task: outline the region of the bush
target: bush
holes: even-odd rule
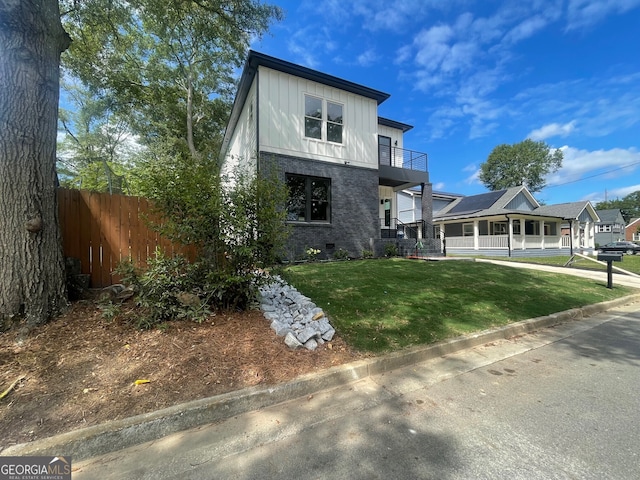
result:
[[[200,323],[216,310],[233,309],[246,310],[257,298],[258,288],[269,278],[260,269],[241,273],[212,268],[205,259],[192,263],[180,256],[172,257],[164,256],[160,251],[156,251],[155,256],[149,260],[148,268],[143,271],[135,267],[131,261],[122,261],[114,271],[121,276],[124,284],[134,289],[136,305],[140,308],[131,319],[137,328],[151,328],[172,320],[188,319]]]
[[[154,256],[148,260],[148,268],[142,272],[129,261],[121,262],[114,272],[122,275],[124,283],[134,289],[136,303],[140,308],[132,322],[139,328],[150,328],[168,320],[181,319],[188,319],[201,322],[211,314],[210,305],[210,294],[203,283],[204,277],[199,264],[191,264],[183,256],[167,257],[157,250]]]
[[[374,252],[370,250],[366,250],[366,249],[362,251],[362,258],[368,259],[369,258],[373,258],[374,256]]]
[[[386,256],[389,257],[397,256],[398,254],[398,250],[396,245],[392,243],[386,243],[385,246],[384,251]]]
[[[339,248],[333,255],[334,259],[339,260],[348,260],[349,256],[348,251],[342,248]]]

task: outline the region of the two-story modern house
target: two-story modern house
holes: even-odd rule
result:
[[[287,255],[291,259],[302,258],[307,247],[321,250],[320,257],[329,257],[339,249],[345,249],[352,257],[358,257],[366,250],[382,255],[385,242],[411,242],[404,237],[421,237],[427,243],[434,238],[431,225],[432,199],[426,154],[405,149],[403,136],[412,126],[378,116],[378,106],[390,96],[377,90],[254,51],[250,51],[239,82],[239,87],[225,134],[220,156],[223,171],[228,172],[238,166],[254,174],[269,170],[274,171],[289,188],[289,200],[286,206],[291,232]],[[422,217],[415,227],[406,227],[397,220],[396,192],[416,187],[420,190]]]

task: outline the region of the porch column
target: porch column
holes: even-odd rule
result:
[[[545,248],[545,241],[544,226],[544,222],[545,221],[541,220],[537,223],[539,223],[540,243],[540,248],[543,249]]]
[[[511,255],[511,251],[512,251],[514,247],[513,242],[514,244],[513,229],[513,220],[512,218],[508,218],[508,252],[509,258]]]
[[[473,224],[474,228],[474,250],[478,250],[479,248],[479,224],[478,220],[474,220]]]
[[[571,232],[572,236],[572,240],[574,249],[578,249],[583,246],[581,245],[580,244],[580,231],[581,227],[580,222],[579,220],[572,220],[572,230]]]

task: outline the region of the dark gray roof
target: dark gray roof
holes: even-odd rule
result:
[[[526,187],[519,186],[504,190],[460,198],[445,207],[434,216],[434,221],[455,220],[514,214],[523,214],[536,217],[549,217],[567,219],[578,219],[584,210],[590,208],[594,212],[589,202],[585,201],[551,205],[538,206],[532,210],[517,210],[505,208],[513,198],[521,192],[529,193]],[[533,199],[534,207],[537,202]]]
[[[378,116],[378,124],[381,125],[402,130],[404,133],[412,129],[413,126],[400,122],[396,121],[383,117]]]
[[[600,223],[615,223],[622,219],[622,215],[620,209],[605,209],[603,210],[597,210],[597,213],[600,218]]]
[[[534,211],[537,213],[567,219],[577,219],[585,208],[588,202],[583,201],[581,202],[574,202],[550,205],[544,205],[539,207]]]

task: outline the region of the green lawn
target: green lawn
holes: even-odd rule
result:
[[[310,263],[287,267],[282,274],[284,278],[328,313],[334,326],[347,342],[359,350],[376,353],[385,352],[409,346],[430,343],[458,335],[616,298],[633,292],[633,289],[617,286],[613,289],[607,289],[605,284],[570,276],[467,261],[451,261],[431,262],[402,259],[378,259],[325,263]]]

